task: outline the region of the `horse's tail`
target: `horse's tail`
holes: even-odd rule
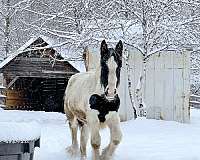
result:
[[[67,110],[65,109],[69,107],[69,97],[67,96],[69,96],[68,92],[71,86],[73,79],[72,81],[73,77],[73,74],[70,79],[68,81],[67,88],[66,86],[65,92],[63,97],[64,103],[64,108],[65,114]]]
[[[68,82],[68,84],[65,91],[64,95],[63,99],[64,97],[64,111],[67,117],[67,120],[71,120],[74,119],[74,115],[72,109],[71,111],[70,102],[70,95],[69,97],[70,93],[70,90],[73,84],[74,80],[74,75],[72,75]]]

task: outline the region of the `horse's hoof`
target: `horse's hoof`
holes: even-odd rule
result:
[[[108,152],[108,147],[107,147],[103,149],[100,157],[100,160],[105,160],[106,156],[107,158]]]
[[[100,156],[98,155],[93,155],[92,158],[92,160],[101,160]]]
[[[87,160],[86,156],[81,156],[80,160]]]
[[[100,160],[112,160],[112,155],[111,157],[108,153],[108,150],[106,149],[105,148],[102,152],[101,157],[100,155]]]
[[[78,146],[71,145],[73,146],[70,146],[66,148],[66,152],[71,156],[79,156],[79,151]]]
[[[104,155],[100,157],[100,160],[112,160],[112,157],[110,156],[104,156]]]

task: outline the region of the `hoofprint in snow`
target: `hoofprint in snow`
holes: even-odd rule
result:
[[[200,160],[199,148],[200,144],[200,110],[192,109],[191,112],[191,124],[183,124],[171,121],[151,120],[143,118],[139,118],[135,120],[130,120],[130,121],[121,123],[123,133],[123,137],[122,142],[116,152],[113,160]],[[60,113],[31,112],[21,111],[8,111],[0,110],[0,122],[15,122],[25,124],[23,123],[37,122],[41,127],[41,144],[40,148],[35,148],[35,153],[34,160],[73,160],[66,154],[65,148],[70,145],[70,134],[66,120],[65,115]],[[109,141],[109,131],[105,129],[101,131],[102,139],[102,144],[104,148]],[[88,141],[88,160],[91,159],[91,148]],[[4,129],[0,128],[0,131]],[[17,137],[18,133],[15,133]]]

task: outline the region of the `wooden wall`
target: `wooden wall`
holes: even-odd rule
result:
[[[22,57],[18,57],[15,59],[10,63],[2,69],[3,75],[4,73],[4,78],[8,79],[11,78],[11,79],[15,77],[15,76],[26,77],[37,77],[56,78],[63,78],[69,76],[78,72],[78,71],[71,66],[68,62],[57,62],[53,65],[50,63],[49,58],[30,58]]]
[[[168,53],[155,54],[151,57],[147,63],[148,68],[147,69],[146,77],[145,92],[145,101],[148,105],[147,112],[147,117],[150,118],[169,120],[172,120],[185,123],[190,121],[190,110],[189,106],[190,88],[190,76],[189,78],[190,72],[190,52],[186,51],[181,52],[183,53],[167,52]]]

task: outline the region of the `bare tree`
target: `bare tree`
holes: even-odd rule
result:
[[[19,34],[19,30],[20,25],[18,20],[20,16],[20,12],[31,4],[33,2],[30,0],[15,0],[17,1],[9,0],[1,0],[0,3],[0,20],[1,18],[0,27],[0,32],[1,42],[0,40],[1,48],[1,58],[4,58],[8,56],[12,50],[17,48],[18,46],[16,42],[16,39],[19,38],[17,37],[22,35]]]

